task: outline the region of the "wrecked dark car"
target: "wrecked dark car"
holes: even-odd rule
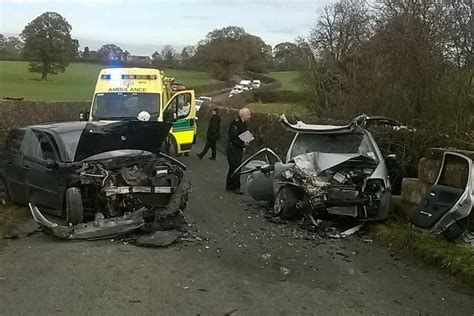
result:
[[[68,239],[88,239],[108,237],[126,233],[139,228],[146,231],[152,231],[161,221],[182,211],[186,207],[189,188],[189,184],[185,176],[185,165],[172,158],[159,152],[172,124],[161,122],[124,121],[113,123],[68,122],[33,126],[11,130],[0,160],[0,194],[14,202],[22,204],[28,204],[34,219],[41,225],[44,230],[58,237]]]
[[[279,119],[286,129],[296,134],[289,148],[284,163],[272,149],[264,148],[243,162],[236,172],[243,174],[249,173],[247,181],[247,191],[256,201],[267,201],[273,204],[273,215],[288,219],[306,214],[315,223],[315,218],[325,218],[332,216],[350,218],[360,221],[384,220],[388,216],[392,201],[391,186],[387,172],[386,159],[395,159],[395,155],[383,156],[371,133],[365,128],[367,124],[375,122],[391,125],[399,125],[399,123],[384,117],[369,117],[365,115],[359,116],[346,126],[310,125],[299,121],[291,125],[283,114]],[[261,155],[265,156],[265,160],[254,160]]]
[[[469,224],[469,217],[474,207],[474,169],[472,159],[465,155],[453,152],[445,152],[441,164],[435,183],[428,190],[419,203],[412,219],[412,223],[418,228],[434,234],[443,234],[449,240],[454,240],[462,235],[471,234]],[[472,239],[471,235],[466,239]]]

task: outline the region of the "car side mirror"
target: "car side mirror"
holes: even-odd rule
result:
[[[46,159],[46,167],[50,169],[55,169],[58,165],[56,161],[50,158]]]
[[[397,159],[397,155],[392,153],[393,154],[388,154],[385,156],[385,160],[388,161],[395,161]]]
[[[81,112],[83,111],[81,111],[79,115],[79,120],[82,121],[88,121],[89,119],[90,112],[88,111]]]

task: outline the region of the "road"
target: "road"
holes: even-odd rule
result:
[[[384,315],[474,315],[474,300],[467,290],[447,277],[413,259],[400,258],[366,240],[367,237],[350,237],[343,240],[299,239],[294,227],[270,222],[264,216],[263,207],[253,201],[247,196],[238,196],[224,191],[226,164],[225,157],[219,155],[217,161],[199,160],[193,155],[181,159],[187,164],[193,187],[186,216],[193,229],[208,240],[175,244],[167,248],[142,248],[124,244],[118,240],[106,240],[90,242],[68,242],[55,239],[40,232],[14,241],[0,256],[0,315],[34,314],[39,315],[63,314],[74,315],[264,315],[343,315],[361,314]]]

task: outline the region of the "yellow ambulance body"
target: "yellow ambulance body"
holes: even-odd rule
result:
[[[168,153],[185,154],[190,151],[196,137],[196,122],[195,95],[193,90],[173,91],[173,78],[167,78],[162,70],[149,68],[108,68],[100,71],[94,93],[89,115],[89,121],[114,121],[136,119],[147,120],[168,121],[173,123],[168,140]]]

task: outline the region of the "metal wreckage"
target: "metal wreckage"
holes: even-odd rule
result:
[[[178,237],[180,232],[168,230],[172,228],[182,229],[185,223],[182,213],[187,204],[190,186],[185,173],[186,165],[160,152],[170,127],[169,123],[126,121],[113,123],[93,122],[74,122],[32,126],[11,131],[0,159],[0,194],[17,203],[28,204],[33,217],[47,233],[63,239],[97,239],[123,235],[138,230],[146,233],[144,244],[155,245],[167,245]],[[269,148],[262,149],[243,162],[235,173],[248,174],[247,191],[256,201],[267,201],[273,205],[272,215],[284,219],[307,217],[315,227],[329,226],[325,220],[336,218],[335,223],[349,219],[352,224],[343,230],[331,230],[329,237],[345,237],[356,232],[366,222],[386,219],[391,208],[392,200],[391,185],[388,177],[387,163],[396,157],[390,154],[383,156],[372,134],[366,129],[367,125],[375,123],[401,128],[399,122],[383,117],[371,117],[361,115],[345,126],[312,125],[299,122],[291,125],[283,114],[280,121],[286,129],[295,133],[284,162]],[[436,182],[425,195],[413,216],[412,223],[418,228],[453,239],[463,235],[472,242],[472,236],[469,232],[468,219],[474,205],[474,171],[472,159],[462,154],[446,152]],[[256,160],[263,155],[266,160]]]
[[[171,126],[167,123],[155,122],[123,121],[114,123],[88,122],[75,122],[40,125],[14,130],[7,141],[6,151],[0,161],[3,189],[9,199],[19,203],[28,204],[33,217],[47,233],[63,239],[96,239],[121,235],[137,230],[149,233],[172,227],[177,228],[185,222],[181,212],[186,208],[190,186],[185,173],[186,166],[172,157],[162,154],[160,150]],[[8,141],[19,143],[18,150],[9,151]],[[18,172],[23,172],[24,183],[15,182]]]
[[[247,174],[247,190],[254,200],[268,202],[273,206],[271,214],[285,220],[303,216],[309,218],[315,227],[328,227],[328,219],[335,219],[335,222],[346,222],[351,223],[343,229],[332,229],[327,236],[339,238],[348,236],[356,232],[368,221],[386,220],[392,207],[391,184],[388,175],[387,164],[393,163],[396,158],[394,154],[382,155],[380,148],[367,127],[374,124],[387,126],[394,130],[409,129],[398,122],[389,118],[380,116],[370,117],[364,114],[355,118],[348,124],[343,126],[306,124],[299,121],[292,125],[283,114],[279,119],[286,130],[296,133],[287,152],[285,161],[281,160],[275,152],[268,148],[261,149],[243,162],[234,173]],[[445,153],[437,181],[422,200],[412,221],[415,227],[437,234],[444,233],[450,240],[468,232],[467,219],[474,206],[474,172],[472,160],[466,156],[449,152]],[[457,170],[454,175],[448,171]],[[266,160],[257,160],[263,156]]]
[[[365,127],[373,123],[400,126],[398,122],[385,117],[372,117],[361,115],[344,126],[306,124],[300,121],[292,125],[283,114],[279,119],[287,130],[295,133],[284,162],[269,148],[262,149],[243,162],[236,172],[249,175],[247,181],[247,190],[255,200],[273,203],[272,214],[283,219],[291,219],[302,215],[310,218],[314,225],[318,226],[321,220],[332,216],[350,218],[354,219],[357,225],[336,234],[332,237],[344,237],[357,231],[365,221],[383,220],[389,215],[392,199],[391,186],[388,176],[386,161],[395,159],[395,155],[383,156],[373,136]],[[266,160],[255,160],[259,156],[264,156]]]

